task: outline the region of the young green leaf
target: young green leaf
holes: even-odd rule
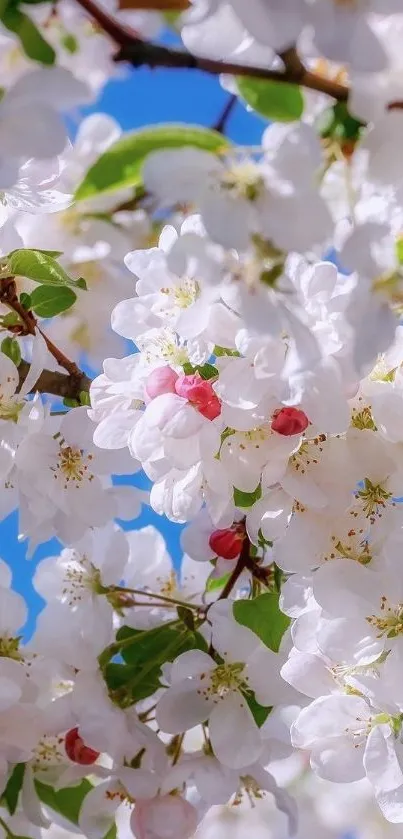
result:
[[[255,697],[254,693],[245,693],[244,696],[247,703],[251,711],[255,721],[258,727],[261,727],[264,723],[271,711],[271,707],[263,706],[258,703]]]
[[[31,309],[31,295],[27,293],[23,292],[20,295],[20,303],[25,310],[28,311]]]
[[[4,802],[7,807],[10,814],[13,815],[15,812],[17,807],[19,795],[22,787],[26,765],[25,763],[16,764],[11,774],[1,797],[2,803]]]
[[[304,109],[304,99],[300,87],[295,84],[279,82],[272,80],[262,80],[245,76],[236,78],[238,90],[241,96],[252,109],[264,117],[273,121],[288,122],[300,119]]]
[[[248,493],[240,490],[234,487],[234,502],[235,506],[242,508],[247,508],[252,506],[256,501],[260,499],[262,493],[260,483],[254,492]]]
[[[202,379],[206,380],[218,377],[219,372],[217,368],[213,365],[209,363],[206,363],[202,365],[193,365],[189,362],[185,362],[183,365],[183,370],[186,375],[190,375],[196,373],[200,375]]]
[[[1,343],[1,352],[3,353],[11,359],[17,367],[21,361],[21,354],[20,347],[16,339],[12,338],[8,335]]]
[[[111,691],[118,691],[117,699],[123,699],[124,704],[131,704],[153,694],[160,686],[161,665],[168,661],[171,661],[181,653],[191,649],[200,649],[207,650],[207,645],[203,637],[196,631],[186,630],[182,621],[169,624],[161,625],[152,630],[143,631],[135,630],[125,626],[120,629],[116,636],[117,641],[128,641],[132,636],[133,644],[125,645],[120,652],[125,664],[120,664],[113,662],[106,665],[105,672],[106,683]]]
[[[139,130],[122,137],[106,151],[93,165],[86,174],[85,178],[77,188],[75,196],[76,200],[81,200],[105,192],[111,192],[126,187],[136,187],[142,184],[142,168],[147,155],[156,150],[193,146],[214,153],[228,148],[230,142],[219,133],[202,127],[178,124],[168,124]]]
[[[35,782],[36,791],[41,801],[48,807],[75,825],[78,825],[79,815],[82,804],[86,796],[94,787],[86,778],[79,783],[69,787],[56,790],[52,787],[37,780]],[[115,826],[105,835],[104,839],[115,839],[116,835],[116,830]]]
[[[69,277],[63,267],[62,268],[52,254],[60,255],[59,252],[49,252],[36,249],[18,249],[11,252],[7,258],[7,265],[11,275],[16,275],[23,276],[33,280],[38,283],[42,283],[48,286],[68,286],[84,288],[86,283],[82,278],[75,280]]]
[[[71,54],[75,54],[79,49],[79,44],[77,38],[71,33],[67,32],[61,37],[60,42],[64,49]]]
[[[252,630],[262,641],[265,645],[275,652],[278,652],[282,637],[291,620],[279,610],[279,593],[269,592],[259,596],[252,600],[238,600],[233,605],[233,613],[236,621]]]
[[[52,46],[45,40],[32,19],[15,7],[10,4],[3,11],[1,15],[2,22],[6,28],[16,34],[20,41],[26,55],[31,59],[45,65],[53,65],[57,56]]]
[[[76,295],[72,290],[66,286],[42,285],[34,289],[31,295],[31,305],[33,310],[38,316],[46,318],[52,317],[70,308],[76,300]]]

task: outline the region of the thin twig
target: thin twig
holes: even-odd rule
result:
[[[190,5],[189,0],[119,0],[118,9],[124,9],[167,12],[173,11],[178,12],[185,11]]]
[[[167,603],[172,606],[173,605],[196,610],[199,611],[204,607],[192,603],[158,593],[150,592],[146,590],[125,587],[123,586],[114,586],[109,588],[113,593],[115,592],[125,594],[125,593],[143,596],[158,600],[162,603]],[[148,605],[151,607],[156,604],[149,603]]]
[[[250,541],[247,535],[245,536],[241,552],[236,565],[220,594],[217,600],[225,599],[230,594],[243,571],[247,566],[250,554]]]
[[[234,109],[237,102],[238,98],[236,94],[231,94],[222,111],[222,112],[216,122],[211,128],[219,133],[225,133],[227,122]]]
[[[112,16],[99,7],[94,0],[76,0],[79,5],[88,13],[111,38],[119,48],[114,61],[126,61],[136,68],[141,66],[175,68],[197,69],[215,75],[226,74],[238,76],[247,76],[260,79],[272,80],[282,83],[297,83],[307,88],[327,94],[339,101],[346,101],[349,94],[349,88],[333,80],[325,78],[309,71],[301,64],[297,64],[294,56],[288,50],[283,52],[284,71],[271,70],[263,67],[252,66],[195,56],[191,53],[147,42],[139,38],[132,30],[121,24]]]
[[[31,310],[26,310],[21,304],[17,294],[14,277],[8,277],[0,280],[0,301],[17,314],[20,321],[17,325],[12,327],[12,331],[17,331],[19,334],[35,336],[37,331],[40,333],[44,340],[48,349],[59,365],[67,371],[71,377],[81,380],[83,374],[79,367],[64,354],[46,335],[38,325],[37,319]]]

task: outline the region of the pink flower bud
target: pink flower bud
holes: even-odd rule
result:
[[[309,424],[309,419],[303,411],[294,407],[284,407],[274,412],[271,425],[271,429],[284,436],[291,436],[300,434],[306,429]]]
[[[213,389],[210,381],[202,379],[200,375],[197,373],[189,375],[183,375],[178,378],[175,384],[175,390],[178,395],[185,398],[204,416],[211,421],[221,414],[221,403]]]
[[[169,366],[163,366],[153,370],[149,375],[146,382],[145,387],[146,394],[151,400],[162,394],[169,393],[175,393],[175,384],[178,378],[178,374]]]
[[[209,539],[209,545],[216,555],[222,558],[230,560],[237,558],[241,551],[244,538],[242,533],[235,529],[227,528],[229,529],[216,530],[212,533]]]
[[[188,839],[195,833],[198,823],[198,818],[196,810],[190,803],[180,796],[166,794],[150,799],[137,799],[131,818],[131,829],[136,839]]]
[[[96,761],[100,753],[89,747],[85,744],[79,733],[78,727],[75,727],[67,732],[65,736],[65,750],[68,757],[74,762],[81,765],[91,765]]]

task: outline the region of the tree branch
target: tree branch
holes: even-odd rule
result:
[[[178,12],[185,11],[190,5],[189,0],[119,0],[118,9],[126,9],[146,11],[158,11],[162,12],[167,11],[174,11]]]
[[[44,340],[48,349],[59,365],[65,368],[70,376],[77,379],[81,378],[83,374],[79,367],[64,354],[46,335],[38,325],[36,317],[31,310],[27,310],[22,306],[17,294],[14,277],[8,277],[0,280],[0,301],[17,314],[19,318],[19,323],[11,329],[18,334],[35,336],[37,330],[40,333]]]
[[[231,94],[222,111],[222,112],[216,122],[212,127],[212,129],[220,133],[224,133],[228,119],[233,111],[238,99],[237,94]]]
[[[250,542],[249,537],[245,534],[241,552],[236,565],[220,594],[218,600],[227,598],[234,587],[238,579],[246,567],[249,560],[250,550]]]
[[[322,77],[307,70],[301,62],[296,60],[297,55],[293,47],[281,54],[286,70],[280,71],[199,57],[187,52],[147,42],[137,37],[136,33],[121,24],[97,5],[93,0],[77,0],[78,4],[87,12],[112,39],[119,48],[114,60],[117,62],[126,61],[136,68],[141,66],[174,68],[197,69],[214,75],[227,74],[237,76],[246,76],[259,79],[272,80],[282,83],[296,83],[313,90],[324,93],[339,101],[346,101],[349,94],[349,88],[335,81]]]
[[[78,377],[55,371],[43,370],[31,392],[37,391],[61,397],[79,400],[81,391],[89,391],[91,380],[83,373]],[[19,377],[19,387],[21,387],[26,378],[30,369],[30,364],[22,359],[18,367]]]

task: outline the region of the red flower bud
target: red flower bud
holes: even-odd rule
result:
[[[75,727],[67,732],[65,736],[65,750],[68,757],[74,762],[81,765],[91,765],[96,761],[100,753],[85,745],[85,744],[79,733],[78,727]]]
[[[178,375],[170,366],[163,366],[155,369],[149,374],[145,384],[145,390],[147,395],[151,400],[162,394],[169,393],[175,393],[175,385]]]
[[[229,529],[216,530],[212,533],[209,539],[209,546],[216,555],[222,558],[230,560],[237,558],[241,551],[244,539],[243,534],[235,529],[227,528]]]
[[[294,407],[284,407],[274,412],[271,425],[271,429],[284,436],[300,435],[306,429],[309,424],[309,419],[303,411]]]
[[[200,375],[197,373],[195,374],[179,376],[175,384],[175,390],[178,395],[186,399],[204,416],[211,421],[221,414],[221,403],[214,391],[210,381],[202,379]]]

